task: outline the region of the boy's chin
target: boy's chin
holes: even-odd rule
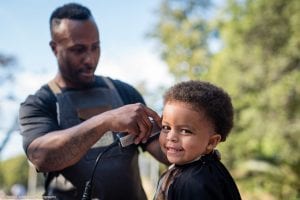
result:
[[[172,158],[169,158],[168,156],[168,161],[173,164],[178,165],[182,165],[186,163],[185,161],[184,163],[184,161]]]

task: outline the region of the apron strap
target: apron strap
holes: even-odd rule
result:
[[[100,76],[104,81],[109,88],[110,89],[114,92],[118,100],[120,101],[121,105],[123,105],[124,104],[120,95],[119,94],[119,93],[113,83],[108,77]],[[52,92],[56,95],[61,93],[62,92],[61,89],[55,81],[54,79],[53,79],[48,82],[48,85]]]
[[[61,89],[55,81],[54,79],[50,80],[50,82],[49,80],[48,85],[52,92],[56,95],[61,93]]]
[[[109,88],[110,89],[115,93],[117,100],[118,98],[119,104],[120,105],[124,105],[124,103],[118,91],[112,81],[112,80],[107,77],[101,76],[101,77],[107,85]]]

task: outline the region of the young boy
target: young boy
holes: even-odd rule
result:
[[[200,81],[187,81],[175,85],[168,90],[164,97],[164,107],[162,121],[162,130],[160,134],[160,145],[163,151],[172,165],[169,168],[161,177],[159,181],[154,199],[157,200],[191,200],[195,199],[214,200],[232,200],[241,199],[238,189],[232,177],[225,167],[220,161],[220,157],[215,149],[219,142],[224,141],[229,133],[233,125],[233,109],[229,95],[221,89],[209,83]]]

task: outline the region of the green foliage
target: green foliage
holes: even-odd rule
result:
[[[296,84],[300,78],[300,54],[294,54],[300,50],[299,34],[300,6],[299,1],[285,1],[279,0],[261,1],[247,1],[243,4],[233,2],[228,8],[229,18],[223,22],[220,30],[225,47],[215,58],[212,65],[212,69],[207,76],[209,80],[213,80],[217,84],[222,85],[231,93],[236,110],[236,127],[234,131],[235,148],[231,152],[231,156],[238,169],[252,159],[271,167],[257,175],[256,171],[261,167],[249,168],[242,178],[242,186],[247,190],[255,192],[256,187],[249,187],[250,180],[259,180],[262,184],[263,191],[279,199],[295,199],[300,197],[299,171],[300,157],[297,153],[300,149],[300,144],[298,139],[300,135],[300,87]],[[225,152],[230,152],[231,148],[224,148]],[[248,153],[244,155],[237,151],[242,151]]]
[[[160,21],[157,25],[153,34],[163,45],[161,47],[161,54],[163,58],[169,66],[170,72],[178,79],[192,78],[195,79],[200,76],[201,73],[206,70],[210,59],[210,53],[208,50],[208,45],[207,41],[210,36],[210,28],[203,16],[203,12],[210,7],[210,1],[196,1],[194,0],[184,1],[164,0],[160,9],[161,17]]]
[[[161,17],[157,31],[164,48],[163,57],[178,80],[183,79],[204,79],[223,87],[231,95],[235,109],[235,126],[227,141],[220,145],[223,159],[236,179],[243,196],[247,199],[300,199],[300,186],[299,182],[300,174],[300,144],[300,88],[298,84],[300,80],[300,0],[255,0],[247,0],[243,1],[235,0],[228,0],[222,12],[214,12],[220,14],[206,18],[200,15],[192,14],[193,18],[167,18]],[[208,45],[211,35],[214,30],[218,31],[223,49],[215,53],[211,52]],[[183,24],[190,24],[188,33],[193,33],[198,36],[195,49],[193,37],[187,34]],[[183,70],[179,67],[183,59],[190,70]],[[172,16],[176,14],[175,10],[168,10],[174,14],[162,12],[163,16]],[[164,26],[174,27],[166,31],[159,28]],[[179,9],[189,12],[187,4]],[[193,55],[197,52],[207,52],[198,57]],[[200,22],[205,25],[203,29],[197,28]],[[185,51],[178,51],[178,46],[184,46]],[[197,8],[189,10],[201,10],[198,5],[193,5]],[[203,67],[208,70],[198,70],[197,66]],[[166,1],[170,4],[175,1]],[[178,1],[182,3],[191,1]],[[186,16],[192,16],[184,12]],[[185,35],[180,39],[179,35]],[[187,56],[189,51],[191,56]]]
[[[2,162],[0,166],[0,187],[4,188],[7,192],[15,183],[23,184],[21,185],[27,186],[28,169],[29,165],[28,164],[27,159],[25,156],[21,155]]]

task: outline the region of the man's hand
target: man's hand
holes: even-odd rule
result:
[[[136,145],[141,142],[146,142],[149,137],[151,133],[152,127],[151,118],[161,127],[161,119],[157,113],[151,109],[140,103],[135,103],[137,104],[132,104],[126,105],[116,109],[108,111],[102,114],[106,115],[106,122],[111,131],[120,132],[126,132],[136,136],[135,141]]]

